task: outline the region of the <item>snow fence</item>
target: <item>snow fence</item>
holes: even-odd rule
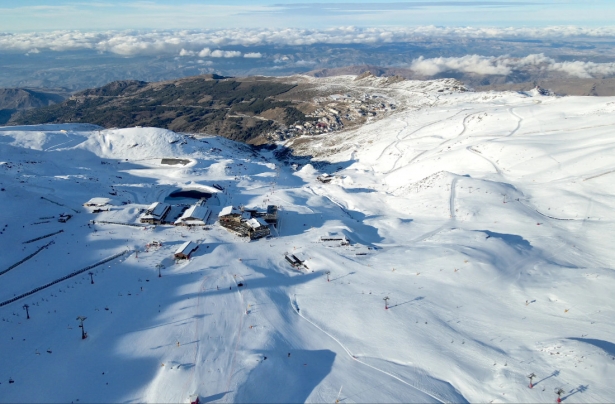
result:
[[[29,292],[20,295],[6,301],[0,303],[0,307],[4,306],[40,291],[56,284],[63,281],[78,275],[84,272],[113,260],[131,251],[130,250],[126,250],[122,252],[117,254],[116,254],[101,261],[97,263],[75,271],[63,277],[46,284],[42,286],[36,288]]]

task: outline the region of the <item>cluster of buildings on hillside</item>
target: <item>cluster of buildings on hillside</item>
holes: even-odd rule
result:
[[[211,210],[205,205],[205,199],[201,199],[193,205],[186,208],[182,211],[181,216],[174,218],[173,217],[169,218],[172,206],[170,204],[163,202],[154,202],[144,212],[140,219],[140,223],[155,224],[172,224],[176,226],[205,226],[211,214]]]
[[[243,207],[237,208],[231,206],[223,207],[218,216],[220,225],[241,236],[256,239],[268,236],[271,232],[270,225],[277,226],[278,220],[278,207],[270,204],[265,211],[254,208]],[[194,204],[179,211],[180,205],[174,205],[164,202],[155,202],[143,211],[139,219],[140,223],[156,225],[170,225],[192,227],[205,226],[210,217],[212,212],[206,205],[206,199],[202,198]],[[83,205],[92,208],[93,213],[99,212],[111,202],[108,198],[93,198]]]
[[[273,205],[269,205],[266,211],[261,211],[243,207],[239,209],[229,206],[223,208],[218,216],[220,225],[228,230],[233,232],[241,236],[256,239],[268,236],[270,235],[270,225],[277,225],[278,220],[277,211],[277,206]],[[189,259],[194,252],[199,248],[198,244],[191,241],[186,241],[175,250],[174,257],[176,260]],[[174,222],[177,226],[179,222],[184,222],[180,225],[193,225],[195,224],[186,224],[196,220],[194,219],[195,211],[205,207],[201,205],[194,205],[185,211],[183,216]],[[195,225],[202,225],[200,223]]]
[[[243,237],[248,237],[252,240],[269,236],[271,232],[271,226],[278,226],[278,207],[270,204],[265,211],[255,208],[226,206],[220,211],[218,218],[220,225],[230,231]],[[184,226],[188,227],[205,226],[210,218],[212,212],[206,205],[206,199],[202,198],[191,206],[174,205],[164,202],[154,202],[142,211],[139,221],[146,224]],[[194,252],[199,248],[198,244],[191,241],[187,241],[178,247],[174,254],[175,260],[189,259]],[[111,202],[110,198],[93,198],[83,204],[93,213],[97,213],[108,207]],[[162,246],[158,240],[147,245],[148,248]],[[114,222],[104,222],[99,223],[109,223],[124,224],[133,226],[135,224]]]
[[[250,237],[250,239],[257,239],[270,235],[270,229],[269,225],[277,226],[278,220],[278,210],[276,205],[269,205],[264,212],[254,208],[249,208],[243,207],[239,209],[229,206],[222,209],[218,216],[220,225],[233,232],[243,237]]]
[[[376,117],[385,113],[396,110],[396,105],[391,103],[382,96],[364,93],[363,95],[358,97],[347,94],[342,95],[338,94],[327,97],[318,97],[314,98],[314,103],[318,106],[316,110],[310,114],[306,114],[307,121],[296,123],[287,127],[281,128],[268,135],[271,139],[280,140],[286,139],[302,135],[315,135],[342,130],[348,124],[354,121],[363,121],[370,118]]]

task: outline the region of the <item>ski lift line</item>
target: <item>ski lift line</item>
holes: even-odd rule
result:
[[[357,358],[351,353],[349,349],[344,346],[339,340],[332,335],[327,332],[310,320],[303,316],[300,312],[296,310],[291,299],[290,303],[291,307],[295,313],[318,329],[325,334],[335,341],[350,357],[352,359],[364,365],[389,376],[408,386],[429,396],[435,400],[441,403],[445,403],[446,402],[439,398],[434,394],[419,388],[405,381],[399,377],[362,361]]]
[[[6,273],[25,262],[30,259],[32,258],[44,249],[54,243],[54,241],[52,241],[47,244],[41,247],[33,253],[31,254],[4,270],[0,271],[0,276]]]
[[[71,278],[87,271],[98,266],[102,265],[106,263],[122,256],[131,251],[130,250],[126,250],[122,252],[114,255],[96,263],[79,270],[73,272],[63,277],[58,279],[20,295],[6,301],[0,303],[0,307],[1,307],[31,295],[63,281]]]
[[[80,211],[75,209],[71,207],[57,202],[42,196],[40,198],[49,202],[55,204],[59,206],[65,207],[69,209],[70,209],[76,213],[80,213]]]
[[[32,239],[25,241],[21,244],[26,244],[30,243],[46,238],[62,233],[65,230],[59,230],[59,231],[42,236]]]

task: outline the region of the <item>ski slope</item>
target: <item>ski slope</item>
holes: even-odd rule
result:
[[[615,176],[615,98],[545,96],[538,93],[473,93],[439,92],[436,84],[426,90],[429,100],[411,104],[418,94],[409,94],[404,110],[354,130],[312,137],[294,145],[297,152],[314,158],[296,170],[267,150],[258,150],[218,137],[191,137],[156,128],[104,129],[88,125],[50,125],[0,128],[0,303],[124,252],[121,256],[0,308],[0,402],[186,402],[194,392],[205,402],[554,402],[554,389],[562,387],[564,402],[607,402],[615,393],[615,316],[613,298]],[[213,214],[205,229],[142,225],[138,220],[140,210],[178,190],[212,191],[215,183],[225,188],[206,201]],[[280,221],[271,238],[252,241],[233,235],[214,221],[224,205],[264,207],[278,204]],[[175,263],[172,253],[187,239],[200,245],[189,261]],[[81,205],[93,197],[110,197],[110,210],[94,215]],[[352,242],[347,246],[319,240],[331,232],[344,235]],[[306,268],[292,268],[284,257],[288,252],[305,260]],[[162,157],[187,159],[187,165],[161,165]],[[315,180],[322,172],[337,175],[328,185]],[[85,316],[86,339],[82,340],[77,316]],[[56,221],[61,212],[74,215],[66,224]],[[145,248],[153,239],[163,242],[161,248]],[[533,390],[527,387],[529,373],[536,373]],[[137,225],[92,224],[91,220]]]

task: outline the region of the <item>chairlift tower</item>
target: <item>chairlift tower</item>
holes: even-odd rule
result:
[[[83,316],[78,316],[76,319],[80,321],[80,325],[79,326],[81,329],[82,339],[86,339],[87,338],[87,334],[84,330],[84,326],[83,322],[88,318]]]
[[[24,303],[23,308],[26,311],[27,315],[27,319],[30,319],[29,312],[29,305],[25,304]]]
[[[92,273],[91,271],[87,273],[90,275],[91,280],[91,284],[94,284],[93,277],[93,272]]]
[[[331,281],[330,280],[330,276],[331,272],[330,271],[326,271],[327,278],[327,282]]]
[[[565,391],[561,388],[556,388],[555,391],[555,395],[556,393],[558,397],[557,399],[557,403],[561,403],[562,401],[561,396],[564,392]]]
[[[533,378],[534,378],[537,376],[533,373],[532,373],[527,376],[529,379],[529,388],[532,389],[533,387]]]
[[[391,299],[387,296],[384,298],[383,299],[385,302],[385,309],[386,311],[389,307],[388,306],[388,301]]]

